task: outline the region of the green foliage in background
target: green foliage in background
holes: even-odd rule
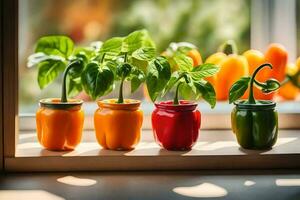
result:
[[[109,1],[109,4],[114,4],[114,9],[109,11],[109,26],[102,27],[106,32],[100,35],[99,40],[103,41],[114,36],[125,35],[135,30],[144,28],[148,30],[156,44],[156,48],[158,52],[165,50],[171,41],[177,42],[186,41],[197,45],[204,60],[209,55],[215,52],[218,46],[226,40],[232,39],[237,42],[240,52],[242,52],[250,47],[250,0],[140,0],[132,0],[128,1],[120,0]],[[62,0],[58,2],[51,0],[32,0],[26,3],[22,1],[22,5],[27,4],[20,8],[20,16],[22,16],[22,22],[20,26],[20,56],[20,112],[34,112],[37,106],[36,102],[40,99],[49,96],[59,96],[60,91],[56,88],[60,88],[61,76],[53,73],[52,79],[55,77],[51,87],[45,87],[42,92],[34,80],[37,74],[37,68],[26,68],[27,55],[31,54],[34,42],[42,35],[56,34],[63,35],[70,35],[69,29],[63,17],[65,14],[57,15],[52,14],[56,12],[57,4],[60,6],[59,10],[64,11],[71,6],[81,1],[70,1]],[[79,78],[74,77],[66,81],[78,84],[67,84],[74,86],[69,88],[69,95],[74,96],[82,89],[79,84]],[[135,90],[139,85],[139,79],[146,78],[139,74],[137,79],[133,78],[131,87],[124,87],[124,91],[128,96],[132,87]],[[139,63],[145,71],[147,67],[147,61],[140,61],[141,57],[137,53],[133,56],[132,63]],[[141,99],[144,95],[142,91],[138,89],[133,95],[133,98]],[[58,64],[55,68],[62,73],[63,67]],[[99,43],[95,43],[93,48],[99,48]],[[49,80],[40,85],[47,86]],[[74,51],[81,51],[81,48],[75,48]],[[142,51],[153,51],[150,49],[145,49]],[[89,55],[88,50],[84,54]],[[43,25],[47,22],[47,26]]]
[[[250,48],[250,0],[189,0],[185,1],[181,0],[134,0],[121,2],[129,9],[123,10],[116,18],[115,23],[111,31],[112,34],[120,35],[120,33],[130,32],[138,28],[146,28],[153,37],[154,41],[156,42],[158,51],[164,51],[170,42],[178,42],[185,41],[193,43],[199,48],[200,52],[204,59],[216,51],[219,45],[225,41],[231,39],[237,42],[240,52],[243,52]]]

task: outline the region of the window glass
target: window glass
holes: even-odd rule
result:
[[[78,44],[86,45],[92,41],[105,39],[114,36],[123,36],[137,29],[145,28],[149,31],[157,45],[157,49],[161,52],[165,50],[171,41],[179,42],[184,41],[194,43],[199,49],[204,61],[210,55],[216,52],[219,45],[228,39],[232,39],[236,41],[240,53],[250,48],[250,1],[246,0],[192,0],[188,1],[176,0],[81,0],[74,1],[70,0],[19,0],[19,7],[19,110],[21,114],[28,113],[34,113],[38,105],[39,99],[50,97],[60,97],[60,89],[61,77],[42,91],[39,88],[37,82],[37,67],[29,68],[26,66],[27,58],[34,50],[35,41],[41,36],[48,35],[64,34],[69,36]],[[131,95],[129,86],[125,88],[125,96],[138,99],[145,101],[144,106],[150,105],[144,86]],[[227,103],[220,103],[216,110],[226,110]],[[88,100],[87,96],[83,92],[78,97]],[[208,112],[210,112],[209,106],[204,103],[204,108]],[[109,97],[117,96],[115,91]],[[89,109],[92,113],[93,107]],[[152,108],[148,108],[149,112]]]

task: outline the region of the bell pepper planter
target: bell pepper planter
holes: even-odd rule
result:
[[[167,58],[168,62],[162,62],[159,64],[155,62],[150,63],[151,70],[148,73],[146,81],[149,95],[154,103],[158,96],[163,96],[176,86],[174,101],[165,101],[155,104],[156,109],[152,112],[152,125],[155,141],[162,147],[168,150],[187,150],[191,149],[198,139],[201,119],[200,111],[196,110],[197,104],[191,101],[179,100],[179,93],[186,99],[191,99],[195,100],[202,98],[210,104],[213,109],[216,103],[216,95],[213,86],[207,81],[203,79],[212,76],[219,71],[219,67],[213,64],[206,64],[195,66],[193,61],[185,52],[190,50],[190,45],[184,47],[184,51],[180,49],[183,46],[181,46]]]
[[[230,90],[229,97],[230,103],[234,102],[235,106],[231,114],[231,119],[232,129],[236,136],[238,142],[240,146],[246,149],[254,149],[263,150],[271,148],[275,144],[277,139],[278,129],[278,114],[275,108],[276,104],[275,102],[267,100],[254,100],[253,89],[254,83],[262,92],[267,93],[273,92],[279,88],[280,84],[277,80],[273,79],[268,79],[264,84],[254,79],[256,75],[263,67],[269,67],[272,69],[272,64],[263,64],[256,69],[251,77],[244,77],[239,80],[232,86]],[[249,96],[248,100],[235,101],[240,98],[248,88],[249,84],[250,86]]]
[[[232,129],[236,136],[238,142],[240,146],[246,149],[262,149],[262,150],[271,148],[275,144],[277,139],[278,129],[278,114],[275,109],[276,103],[266,100],[261,100],[254,104],[248,104],[243,101],[238,101],[234,103],[235,107],[231,113]]]
[[[174,105],[172,101],[160,102],[155,104],[156,109],[152,112],[152,125],[155,141],[162,147],[168,150],[189,150],[194,145],[198,138],[201,121],[201,116],[200,112],[196,108],[197,104],[189,101],[185,101],[181,100],[179,105]]]
[[[67,99],[66,85],[66,81],[68,73],[72,68],[80,66],[80,61],[74,61],[69,64],[64,71],[62,89],[62,94],[61,98],[53,98],[40,100],[40,107],[36,114],[37,130],[38,140],[42,146],[49,150],[72,150],[80,143],[81,139],[83,125],[84,119],[84,113],[81,108],[83,101],[78,99]]]
[[[94,115],[95,128],[96,136],[98,142],[102,147],[106,149],[119,150],[130,150],[134,148],[139,141],[141,134],[141,128],[143,120],[143,112],[139,108],[141,102],[137,100],[125,99],[123,104],[117,103],[117,99],[108,99],[108,100],[97,101],[99,107],[96,111]]]
[[[119,92],[118,99],[110,99],[102,100],[97,102],[99,107],[94,114],[94,121],[95,131],[98,143],[105,149],[116,150],[129,150],[134,148],[139,141],[141,133],[141,128],[143,119],[142,112],[139,108],[141,102],[137,100],[123,98],[123,83],[128,80],[131,84],[131,92],[135,92],[144,81],[147,73],[148,62],[152,61],[155,57],[155,49],[153,41],[149,36],[147,30],[139,30],[131,33],[125,37],[117,37],[111,38],[104,42],[98,52],[96,57],[87,65],[83,72],[81,77],[84,89],[93,99],[109,94],[115,87],[117,81],[119,85]]]
[[[83,101],[78,99],[69,99],[68,102],[61,102],[61,99],[56,98],[44,99],[40,100],[40,107],[37,112],[36,116],[37,134],[39,143],[45,148],[49,150],[73,150],[79,144],[81,140],[83,124],[84,120],[84,115],[83,111],[81,107]]]
[[[29,67],[37,65],[38,69],[38,83],[41,89],[42,89],[52,82],[63,72],[63,76],[61,98],[49,98],[40,100],[40,106],[36,113],[36,124],[38,140],[43,147],[49,150],[57,150],[61,151],[66,150],[72,150],[79,144],[81,140],[84,118],[84,113],[81,107],[83,102],[81,99],[68,99],[66,94],[74,95],[80,92],[82,89],[80,77],[83,69],[88,59],[89,55],[93,55],[93,50],[82,48],[74,48],[74,44],[72,40],[65,36],[46,36],[39,39],[36,46],[35,53],[28,58],[28,65]]]

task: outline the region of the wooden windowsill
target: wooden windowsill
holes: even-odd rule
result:
[[[64,152],[56,152],[43,149],[36,140],[36,135],[34,131],[19,132],[19,143],[17,146],[15,158],[5,158],[5,168],[9,171],[73,171],[96,170],[170,170],[193,169],[255,169],[278,168],[295,168],[300,167],[300,130],[280,130],[278,139],[276,144],[271,150],[265,151],[244,150],[240,148],[236,142],[235,137],[230,130],[201,130],[199,140],[192,150],[188,151],[169,151],[162,149],[154,142],[151,130],[143,131],[141,141],[134,151],[114,151],[101,149],[97,142],[93,131],[84,131],[83,138],[81,143],[74,151]]]

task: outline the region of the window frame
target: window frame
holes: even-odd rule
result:
[[[96,171],[95,163],[99,163],[98,159],[89,157],[81,158],[78,156],[66,158],[60,157],[46,157],[39,160],[31,157],[25,158],[24,157],[16,159],[15,155],[18,142],[18,138],[19,126],[18,122],[19,118],[18,105],[18,54],[18,0],[5,0],[1,2],[2,13],[1,20],[1,40],[2,44],[1,49],[1,62],[0,71],[2,79],[0,83],[0,93],[1,97],[0,102],[1,107],[0,108],[0,145],[4,148],[0,148],[0,169],[7,171],[13,170],[6,165],[6,160],[15,165],[20,164],[23,162],[35,162],[36,165],[42,164],[46,160],[52,164],[49,168],[56,170],[64,170],[64,165],[66,170],[72,169],[77,170],[71,165],[76,165],[84,160],[88,162],[95,161],[90,167],[85,163],[86,168],[80,170],[88,170],[94,168]],[[229,114],[224,115],[216,114],[209,114],[202,124],[209,123],[208,128],[215,128],[220,129],[229,128],[229,124],[230,118]],[[284,122],[292,122],[293,127],[285,127],[288,128],[300,129],[300,125],[295,122],[300,121],[300,112],[299,114],[285,115],[281,116]],[[108,159],[111,163],[116,162],[120,162],[124,165],[128,165],[135,160],[131,157],[124,157],[120,160],[112,156],[103,159]],[[191,157],[192,160],[191,165],[196,163],[208,161],[212,163],[215,168],[219,168],[217,158],[211,158],[207,156],[202,160],[198,161],[196,157]],[[176,160],[176,155],[171,158],[157,158],[161,160],[167,159],[170,162],[185,162],[180,164],[186,169],[189,168],[184,163],[191,161],[185,157],[177,156],[178,160]],[[295,159],[300,159],[300,155],[285,155],[284,160],[292,162]],[[213,123],[220,120],[226,116],[226,126],[220,125],[217,128]],[[145,155],[138,158],[142,164],[144,161],[149,164],[152,158]],[[229,161],[224,158],[219,157],[218,159],[223,159],[223,162],[233,162],[237,157],[232,157]],[[152,170],[144,166],[143,166],[134,170],[137,170],[145,169]],[[253,157],[249,155],[246,159],[253,160]],[[297,167],[297,165],[294,161],[295,165],[291,164],[291,167]],[[149,127],[150,117],[147,122]],[[38,171],[38,169],[32,169],[34,170]]]
[[[2,83],[3,78],[2,73],[3,64],[2,53],[3,45],[2,45],[0,47],[0,75],[1,79],[0,84],[0,97],[1,95],[0,102],[0,173],[3,169],[3,163],[4,165],[3,158],[3,150],[4,152],[3,145],[4,147],[3,138],[3,106],[2,102],[3,102]],[[3,18],[1,16],[0,21],[0,37],[1,45],[2,43],[2,35],[3,37],[2,30],[3,30],[2,25]],[[3,9],[2,11],[3,5],[3,1],[0,2],[1,13],[3,13]]]
[[[2,29],[6,28],[2,33],[2,65],[3,95],[3,105],[2,115],[3,123],[3,143],[4,148],[3,152],[4,160],[4,166],[5,164],[5,157],[15,157],[15,148],[17,143],[18,133],[17,129],[18,125],[18,71],[18,0],[6,0],[2,2]]]

